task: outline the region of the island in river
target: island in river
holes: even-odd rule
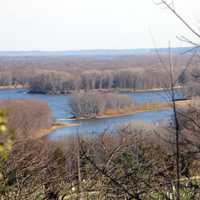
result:
[[[64,127],[57,129],[50,130],[51,134],[49,134],[49,139],[57,139],[69,135],[78,134],[76,133],[85,134],[96,134],[101,132],[105,130],[113,130],[122,124],[134,121],[142,121],[156,124],[161,122],[159,121],[166,121],[170,120],[172,114],[172,110],[169,106],[165,107],[170,101],[166,92],[162,91],[145,92],[133,93],[125,93],[128,95],[136,102],[138,106],[144,106],[141,104],[160,104],[166,105],[161,109],[146,109],[142,112],[138,110],[138,112],[135,111],[130,113],[123,113],[117,117],[113,114],[105,118],[94,119],[86,120],[76,120],[72,119],[73,115],[72,116],[69,104],[70,100],[70,95],[57,95],[57,96],[37,94],[29,94],[27,89],[5,89],[0,91],[0,99],[38,99],[47,102],[51,109],[53,114],[54,121],[58,123],[62,123],[67,124],[67,127]],[[183,98],[182,92],[176,91],[176,98]]]

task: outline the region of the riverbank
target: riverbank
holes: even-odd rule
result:
[[[98,116],[96,116],[96,119],[100,119],[113,118],[126,116],[133,115],[139,113],[146,112],[163,110],[172,108],[173,106],[173,104],[171,103],[150,103],[152,104],[148,104],[138,105],[130,108],[118,109],[108,109],[102,114]],[[177,101],[176,104],[177,108],[182,108],[188,105],[193,101],[191,100],[180,100],[182,101]],[[75,118],[75,120],[88,120],[88,118]]]
[[[120,92],[124,93],[122,92],[126,93],[128,92],[133,93],[137,93],[152,92],[166,91],[170,91],[170,88],[159,88],[143,89],[126,89],[118,88],[116,89],[111,89],[111,92]],[[175,90],[182,89],[183,89],[183,86],[178,86],[174,87]]]
[[[137,93],[154,92],[163,92],[161,91],[165,92],[170,91],[170,88],[156,88],[146,89],[142,89],[126,88],[112,88],[110,89],[92,89],[88,91],[92,91],[94,92],[109,93]],[[173,88],[176,90],[183,89],[183,86],[177,86]],[[70,91],[69,94],[72,94],[77,92],[78,91]],[[79,90],[78,92],[83,92],[86,90]]]
[[[125,88],[112,88],[110,89],[92,89],[89,91],[93,91],[105,93],[110,93],[114,92],[119,93],[137,93],[152,92],[169,91],[171,90],[168,88],[159,88],[143,89]],[[67,91],[66,93],[62,93],[58,92],[58,93],[47,92],[47,93],[43,91],[44,92],[32,91],[31,90],[27,93],[34,94],[52,95],[67,95],[72,94],[78,92],[83,92],[86,90],[81,90],[77,91],[75,90]],[[8,85],[6,86],[0,86],[0,90],[7,89],[28,89],[30,88],[26,85],[27,86],[21,85]],[[173,88],[176,89],[181,89],[184,87],[182,86],[177,86]]]
[[[20,89],[29,88],[27,86],[21,85],[8,85],[4,86],[0,86],[0,90],[11,89]]]
[[[145,104],[137,106],[133,108],[120,109],[118,110],[109,109],[105,111],[104,115],[97,117],[100,118],[104,118],[119,117],[124,116],[133,115],[137,113],[144,112],[157,111],[172,108],[173,106],[173,104],[171,103],[155,103],[151,104]],[[177,108],[181,108],[187,106],[190,102],[191,104],[191,100],[184,100],[182,101],[178,101],[176,102]]]
[[[58,129],[65,128],[73,127],[75,126],[79,126],[79,124],[77,124],[73,123],[75,124],[63,123],[55,122],[57,123],[53,123],[51,127],[49,128],[39,130],[39,131],[32,136],[32,138],[36,139],[44,137],[48,135],[52,132]]]

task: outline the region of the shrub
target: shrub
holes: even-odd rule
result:
[[[195,81],[189,81],[185,86],[184,90],[185,96],[189,98],[197,96],[200,96],[200,83]]]
[[[8,157],[9,151],[11,150],[12,144],[12,135],[8,133],[7,132],[7,126],[5,113],[2,111],[0,111],[0,177],[1,175],[1,167],[2,161],[6,160]]]
[[[51,127],[52,123],[51,111],[47,103],[39,101],[34,100],[3,100],[5,101],[0,101],[0,109],[2,109],[6,111],[7,115],[7,125],[9,130],[15,132],[16,136],[19,137],[23,136],[27,137],[31,136],[37,132],[38,130]]]

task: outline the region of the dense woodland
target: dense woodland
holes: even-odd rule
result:
[[[169,87],[169,74],[156,55],[151,54],[149,55],[136,56],[102,57],[87,57],[83,58],[77,57],[50,57],[37,58],[33,57],[5,58],[0,58],[0,86],[15,85],[22,85],[30,88],[30,92],[37,93],[51,94],[68,93],[79,90],[84,90],[86,91],[96,89],[104,89],[108,90],[115,89],[129,89],[133,91],[157,88],[164,88]],[[191,66],[189,71],[183,71],[186,63],[190,57],[190,55],[183,56],[178,54],[174,56],[175,63],[174,68],[174,72],[179,84],[185,84],[192,85],[194,80],[198,79],[198,75],[199,63],[195,58],[190,64]],[[166,66],[168,63],[168,55],[163,54],[162,56]]]

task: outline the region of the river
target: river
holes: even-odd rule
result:
[[[36,94],[29,94],[27,89],[4,89],[0,91],[0,100],[5,99],[38,99],[47,102],[51,109],[53,117],[55,121],[80,124],[77,126],[58,129],[49,135],[50,139],[59,139],[68,135],[78,134],[96,134],[106,130],[109,131],[114,131],[118,127],[123,124],[128,123],[134,121],[143,121],[149,123],[159,124],[163,122],[167,122],[171,117],[172,113],[171,109],[139,113],[133,114],[135,115],[117,117],[104,119],[77,120],[70,119],[72,116],[70,112],[70,108],[69,104],[70,96],[62,95],[56,95],[56,96]],[[133,98],[134,102],[138,104],[145,103],[168,102],[170,99],[169,93],[162,91],[154,91],[152,92],[126,93],[125,93]],[[182,98],[181,92],[176,92],[176,98]]]

